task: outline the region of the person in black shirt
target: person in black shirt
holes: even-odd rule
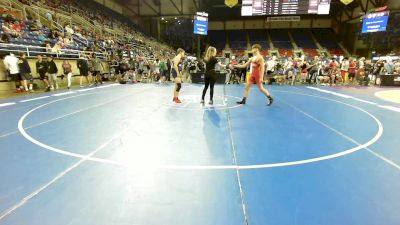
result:
[[[34,92],[33,91],[33,78],[31,74],[31,69],[28,62],[26,58],[26,54],[23,52],[20,53],[20,58],[18,62],[19,72],[20,70],[20,76],[21,82],[26,91]],[[27,80],[31,81],[30,82],[29,88],[28,90]]]
[[[215,47],[210,46],[207,50],[204,60],[206,64],[205,81],[205,85],[203,90],[201,103],[204,104],[204,99],[209,86],[210,86],[210,100],[209,105],[213,105],[214,84],[215,84],[217,77],[215,69],[216,64],[220,64],[220,66],[225,67],[225,65],[221,65],[218,61],[216,57],[216,52],[217,52]]]
[[[80,72],[80,87],[84,87],[83,84],[83,77],[85,77],[88,87],[90,84],[90,82],[88,77],[89,73],[89,67],[88,62],[86,56],[82,55],[81,55],[80,59],[77,62],[77,66]]]
[[[49,77],[50,89],[54,89],[54,85],[56,90],[58,89],[58,85],[57,78],[58,69],[54,61],[53,60],[53,56],[51,55],[50,54],[47,58],[47,72]]]
[[[166,67],[167,69],[165,73],[166,75],[165,74],[166,78],[166,81],[171,81],[170,77],[172,64],[171,63],[171,58],[170,60],[169,55],[166,62]]]
[[[46,87],[46,92],[50,91],[50,86],[48,81],[47,70],[47,62],[44,60],[43,59],[41,55],[38,55],[38,61],[36,63],[36,70],[37,74],[39,74],[41,80],[42,80]]]

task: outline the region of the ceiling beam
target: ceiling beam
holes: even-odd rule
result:
[[[346,8],[345,6],[343,9],[343,10],[348,17],[348,19],[352,19],[353,18],[353,14],[354,10],[353,8],[351,11]]]
[[[161,13],[158,11],[146,1],[142,1],[142,3],[143,3],[153,11],[156,15],[160,15]]]
[[[376,3],[374,0],[371,0],[366,2],[370,2],[373,6],[375,8],[377,4]]]
[[[183,0],[181,0],[181,14],[183,14]]]
[[[141,12],[140,14],[140,4],[141,0],[138,0],[138,4],[137,8],[139,16],[140,16]]]
[[[182,7],[181,9],[182,10],[180,10],[174,1],[175,0],[169,0],[171,3],[175,8],[180,15],[184,14],[183,13]]]
[[[131,12],[136,16],[140,16],[139,11],[138,12],[139,8],[137,6],[140,4],[129,4],[129,3],[125,6],[128,6],[123,8],[125,8],[129,11]],[[134,10],[135,7],[137,11]]]
[[[196,1],[197,0],[193,0],[193,3],[195,7],[196,11],[199,11],[199,7]]]
[[[140,16],[138,12],[135,12],[132,8],[128,7],[126,7],[124,8],[130,12],[132,12],[134,16]]]
[[[367,10],[362,1],[363,0],[357,0],[357,2],[362,11],[365,13],[367,12]]]

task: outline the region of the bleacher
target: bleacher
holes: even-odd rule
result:
[[[243,50],[247,49],[247,32],[244,30],[232,30],[229,32],[230,44],[230,48],[233,50]]]
[[[313,33],[320,45],[324,48],[326,48],[331,55],[345,55],[345,53],[342,49],[338,43],[338,42],[335,37],[336,37],[336,34],[330,29],[313,29]]]
[[[219,50],[223,50],[225,49],[226,37],[226,32],[222,30],[210,30],[208,33],[209,38],[209,42],[211,46],[213,46]]]
[[[257,43],[261,45],[263,49],[261,53],[265,56],[269,54],[270,45],[268,39],[268,32],[274,47],[274,48],[278,50],[280,56],[294,57],[294,52],[293,45],[290,37],[289,32],[298,48],[304,52],[309,57],[319,56],[318,48],[312,36],[313,34],[322,47],[327,49],[328,52],[332,55],[345,55],[345,52],[338,43],[336,39],[336,34],[330,29],[290,29],[292,30],[280,29],[263,30],[245,30],[244,31],[236,30],[227,31],[221,30],[217,30],[209,31],[209,43],[220,51],[225,50],[226,34],[229,33],[229,44],[233,53],[240,55],[245,53],[237,50],[247,50],[247,44],[251,45]],[[246,34],[248,34],[250,43],[246,43]]]
[[[282,48],[278,49],[279,54],[282,58],[284,56],[289,57],[293,57],[294,53],[292,49],[285,49]]]
[[[309,32],[309,30],[303,29],[291,29],[290,32],[294,40],[298,47],[298,48],[307,49],[316,49],[317,47]]]
[[[266,30],[248,30],[249,37],[250,41],[250,45],[251,44],[257,43],[261,45],[263,49],[268,49],[270,48],[269,43],[267,38],[267,34]]]
[[[322,47],[329,49],[340,49],[340,45],[339,47],[338,42],[335,38],[336,35],[334,33],[331,29],[313,29],[313,31],[312,31],[317,40]]]
[[[305,54],[312,57],[317,56],[319,56],[319,53],[316,48],[309,49],[307,48],[303,48],[303,50],[304,54]]]
[[[46,39],[45,40],[41,39],[37,33],[29,30],[33,23],[30,21],[22,21],[25,23],[25,27],[23,27],[22,32],[24,33],[22,37],[14,38],[10,36],[7,43],[0,43],[0,50],[6,52],[12,52],[17,53],[21,51],[26,52],[28,56],[36,56],[40,54],[51,54],[62,57],[67,58],[79,58],[77,51],[83,51],[87,45],[82,44],[78,42],[73,42],[65,48],[58,52],[47,52],[45,47],[45,42],[49,42],[53,46],[57,41],[57,39],[52,39],[48,38],[50,31],[50,29],[44,26],[40,31]],[[4,19],[0,17],[0,25],[4,24]],[[0,36],[4,36],[4,31],[0,29]],[[105,58],[103,54],[96,53],[103,58]]]
[[[93,2],[90,3],[90,8],[87,2],[70,0],[70,3],[74,5],[61,7],[48,5],[39,4],[39,2],[32,2],[33,4],[29,6],[16,1],[10,1],[11,3],[4,4],[0,1],[0,8],[2,15],[0,19],[0,25],[4,24],[4,19],[5,15],[12,15],[17,21],[22,22],[23,15],[24,11],[33,15],[32,21],[26,20],[23,21],[26,25],[22,31],[23,35],[17,38],[13,38],[9,35],[5,36],[4,31],[0,28],[0,35],[7,37],[0,44],[0,50],[6,52],[12,52],[17,53],[21,51],[27,52],[28,58],[40,54],[51,54],[57,57],[74,59],[79,57],[85,50],[90,49],[86,54],[90,54],[94,48],[97,39],[96,48],[103,52],[95,52],[101,58],[105,58],[107,52],[114,52],[118,49],[108,47],[104,45],[103,39],[98,40],[97,38],[106,35],[112,36],[115,42],[122,43],[128,41],[127,37],[134,33],[138,37],[144,40],[144,35],[139,31],[137,26],[132,23],[129,19],[100,4]],[[130,29],[134,27],[134,31],[126,29],[125,34],[121,34],[117,36],[118,32],[108,33],[111,31],[109,26],[104,26],[102,31],[102,26],[97,26],[100,30],[94,28],[92,36],[84,36],[73,33],[70,38],[72,41],[57,51],[51,51],[45,47],[48,42],[52,48],[60,39],[55,38],[48,38],[51,31],[47,25],[52,24],[52,29],[64,33],[64,24],[78,25],[84,30],[88,31],[92,28],[84,25],[95,22],[88,17],[84,17],[85,21],[80,17],[78,21],[73,19],[75,13],[72,9],[79,11],[79,5],[90,10],[86,14],[96,15],[96,10],[106,14],[110,25],[117,24],[119,29],[123,26]],[[69,18],[71,21],[64,21],[59,23],[48,20],[45,16],[45,12],[52,12],[52,10],[61,18]],[[31,31],[32,24],[36,23],[36,19],[40,19],[43,26],[39,31]],[[131,45],[144,48],[143,42],[136,39],[129,39]],[[145,45],[151,45],[155,40],[149,37]],[[191,41],[182,43],[185,45],[191,45]],[[49,0],[47,3],[53,3]]]
[[[271,40],[275,48],[280,49],[293,49],[293,45],[292,44],[287,30],[283,29],[272,29],[274,30],[269,30],[269,35],[270,33]]]

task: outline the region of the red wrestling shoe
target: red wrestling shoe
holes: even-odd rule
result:
[[[174,101],[174,102],[179,104],[182,103],[181,100],[180,101],[178,97],[176,97]]]

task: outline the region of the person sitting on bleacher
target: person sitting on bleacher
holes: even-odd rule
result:
[[[17,32],[18,31],[12,29],[12,28],[8,22],[4,22],[2,26],[2,29],[6,35],[10,36],[14,38],[20,37],[21,35],[21,34]]]
[[[37,25],[38,29],[42,29],[43,27],[42,22],[41,24],[40,19],[37,19],[36,22],[36,27]]]
[[[21,21],[21,24],[19,21],[15,21],[15,22],[11,24],[11,28],[15,31],[21,34],[22,34],[22,29],[26,26],[25,23],[26,22]]]
[[[74,34],[74,30],[68,25],[65,26],[65,32],[66,30],[67,34],[72,35]]]

